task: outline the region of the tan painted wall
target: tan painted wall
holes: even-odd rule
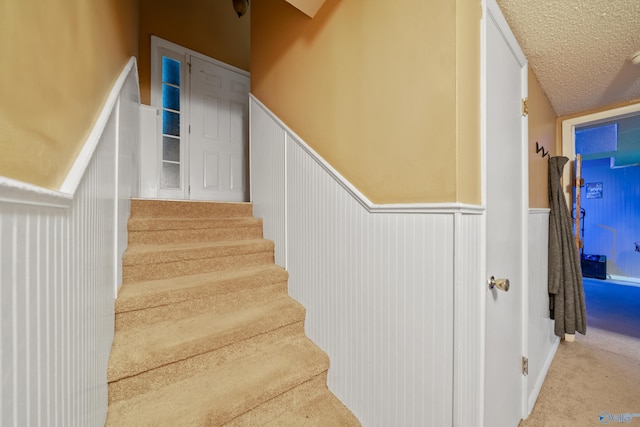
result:
[[[231,0],[140,0],[139,72],[140,76],[141,102],[146,104],[150,104],[150,36],[155,35],[162,38],[239,68],[250,71],[250,40],[249,31],[253,1],[247,13],[239,19],[233,9]]]
[[[263,1],[252,2],[251,43],[252,92],[374,203],[480,202],[479,60],[480,0],[387,2],[364,0],[327,0],[312,20],[285,2]]]
[[[471,0],[457,0],[456,27],[456,65],[457,87],[457,121],[456,125],[457,139],[457,178],[456,201],[464,203],[481,204],[481,144],[480,140],[481,128],[481,115],[480,92],[481,80],[480,71],[480,44],[479,40],[481,12],[481,5],[479,1]]]
[[[529,137],[529,206],[533,208],[549,208],[548,193],[548,157],[557,155],[555,131],[556,114],[550,102],[541,87],[532,69],[529,66],[528,79],[528,105],[529,113],[528,117]],[[543,158],[543,152],[536,153],[536,142],[548,152],[549,156]]]
[[[138,9],[136,0],[68,0],[61,2],[22,0],[18,1],[3,1],[0,5],[0,56],[3,60],[0,77],[0,175],[52,189],[59,188],[88,135],[115,80],[129,58],[137,53]]]

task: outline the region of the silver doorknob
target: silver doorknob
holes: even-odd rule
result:
[[[507,291],[508,291],[510,286],[509,279],[497,279],[496,280],[494,276],[491,276],[491,277],[488,281],[489,288],[492,289],[495,287],[506,292]]]

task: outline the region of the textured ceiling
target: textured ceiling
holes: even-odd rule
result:
[[[640,0],[496,0],[557,115],[561,116],[597,109],[621,102],[640,99],[640,65],[634,66],[628,59],[631,54],[640,50]]]

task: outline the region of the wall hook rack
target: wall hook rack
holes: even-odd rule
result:
[[[540,146],[538,142],[536,140],[536,153],[542,152],[542,156],[543,158],[549,156],[549,152],[545,150],[544,146]]]

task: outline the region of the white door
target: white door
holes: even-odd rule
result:
[[[485,426],[498,427],[516,427],[523,415],[522,403],[524,378],[522,373],[524,296],[525,290],[526,217],[528,202],[527,184],[526,141],[527,122],[522,113],[522,99],[526,96],[527,78],[526,60],[494,0],[489,0],[486,22],[486,247],[486,278],[508,279],[510,283],[509,291],[486,287],[485,392]]]
[[[242,201],[248,200],[247,184],[248,164],[248,104],[249,78],[233,71],[208,61],[192,56],[191,62],[189,158],[189,198],[199,200]]]

